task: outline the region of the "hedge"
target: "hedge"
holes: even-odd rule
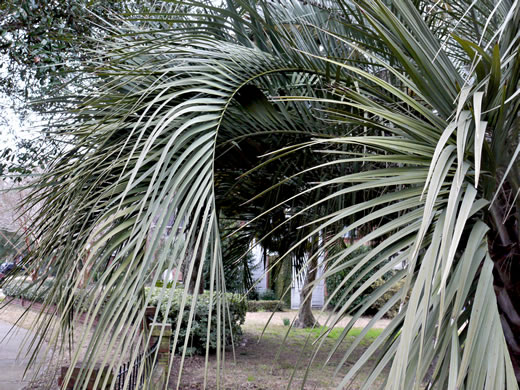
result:
[[[391,287],[377,300],[374,303],[371,308],[374,312],[374,314],[385,305],[387,301],[393,297],[403,286],[405,282],[403,279]],[[401,302],[400,300],[389,309],[384,317],[392,319],[399,313]],[[383,285],[386,281],[379,279],[373,284],[373,288],[376,289]],[[405,303],[409,297],[409,293],[405,299]]]
[[[274,301],[278,300],[278,297],[276,293],[271,289],[266,289],[258,294],[258,300],[263,301]]]
[[[284,306],[284,302],[277,300],[249,300],[247,303],[247,311],[250,312],[266,311],[270,312],[277,311],[283,311]]]
[[[202,294],[197,296],[195,311],[192,321],[188,344],[186,352],[187,356],[198,355],[204,355],[206,352],[208,323],[210,307],[210,293],[206,291]],[[176,332],[183,294],[183,289],[168,289],[162,298],[161,303],[159,301],[162,288],[154,288],[152,292],[152,297],[150,305],[158,308],[158,322],[164,321],[172,325],[172,331]],[[226,312],[225,341],[226,345],[237,342],[240,338],[242,334],[241,325],[244,323],[247,309],[247,305],[241,294],[226,293],[226,298],[229,308],[229,317]],[[180,355],[183,351],[191,307],[193,302],[193,296],[188,294],[182,317],[179,335],[179,339],[177,343],[175,353]],[[211,353],[217,350],[217,311],[216,294],[212,306],[212,317],[210,330],[209,349]],[[168,301],[170,293],[173,293],[171,305],[168,310]],[[146,288],[146,294],[149,294],[149,288]],[[230,325],[229,318],[232,320]],[[172,345],[174,340],[172,336]]]
[[[3,293],[7,296],[15,298],[24,299],[29,301],[34,302],[42,303],[45,299],[47,295],[48,291],[52,286],[52,281],[45,281],[42,283],[36,283],[24,281],[25,282],[13,281],[3,287]]]
[[[186,355],[202,355],[206,353],[207,332],[209,313],[210,293],[206,292],[197,297],[197,303],[193,319]],[[247,310],[247,303],[240,294],[227,293],[226,298],[229,308],[229,318],[226,313],[225,344],[230,345],[232,341],[236,343],[242,334],[241,326],[244,322]],[[4,294],[9,297],[18,298],[40,303],[44,301],[49,290],[52,286],[52,281],[45,281],[40,287],[39,283],[34,286],[32,282],[12,283],[3,288]],[[164,294],[163,301],[159,302],[161,288],[153,288],[150,306],[155,306],[159,308],[158,321],[163,321],[166,316],[166,323],[172,324],[172,328],[175,332],[183,293],[183,289],[174,289],[171,306],[167,314],[168,294]],[[187,327],[191,305],[193,300],[193,296],[188,296],[181,323],[180,336],[176,349],[176,353],[182,353]],[[217,312],[216,303],[214,298],[213,305],[209,344],[211,353],[217,349]],[[81,311],[86,311],[92,299],[85,299],[82,304]],[[75,298],[76,303],[86,293],[79,289]],[[150,288],[146,287],[145,293],[149,292]],[[231,326],[228,322],[231,317]]]
[[[36,303],[42,303],[47,300],[48,293],[52,287],[53,283],[50,279],[43,282],[36,282],[28,281],[20,282],[14,281],[3,287],[3,291],[4,295],[14,298],[24,299],[25,300]],[[90,292],[81,289],[77,289],[74,295],[74,305],[78,305],[81,299],[81,307],[77,308],[82,312],[86,312],[94,298],[91,296],[84,296]],[[46,303],[54,304],[57,302],[54,301]]]

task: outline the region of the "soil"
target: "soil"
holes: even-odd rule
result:
[[[301,388],[302,381],[313,353],[312,341],[316,340],[316,334],[311,334],[305,330],[292,330],[284,343],[284,339],[288,328],[284,323],[293,320],[298,311],[287,311],[272,314],[267,312],[247,313],[246,320],[243,326],[243,337],[233,352],[231,347],[220,357],[223,362],[223,370],[219,374],[216,354],[208,356],[208,370],[205,370],[205,357],[187,357],[183,364],[183,371],[180,381],[179,389],[203,389],[206,375],[206,389],[217,389],[217,378],[221,389],[286,389],[290,377],[294,376],[289,388]],[[338,363],[354,338],[349,336],[339,346],[337,351],[326,366],[321,365],[337,341],[333,338],[326,338],[309,369],[303,389],[327,389],[336,388],[343,376],[369,345],[367,341],[353,353],[335,376],[334,372]],[[46,374],[39,376],[26,390],[31,389],[57,388],[57,375],[61,366],[69,363],[65,359],[55,360],[47,368]],[[27,309],[16,305],[9,305],[0,311],[0,319],[14,324]],[[169,388],[175,388],[179,379],[177,373],[181,365],[180,358],[176,357],[172,365]],[[23,321],[16,324],[29,330],[38,313],[28,310]],[[329,325],[328,319],[331,313],[313,312],[321,325]],[[362,372],[353,382],[349,383],[346,389],[358,389],[366,375]],[[371,318],[362,318],[356,322],[355,327],[364,327]],[[390,320],[376,321],[375,328],[385,328]],[[345,317],[337,325],[344,327],[350,319]],[[265,324],[270,319],[269,325],[265,329]]]
[[[248,312],[246,318],[245,326],[254,325],[265,325],[270,320],[270,325],[284,325],[283,319],[289,319],[292,323],[298,312],[297,310],[288,310],[290,311],[277,312],[273,313],[269,312]],[[313,310],[313,314],[320,325],[326,326],[331,324],[333,313],[326,311]],[[355,322],[354,327],[363,328],[373,319],[371,317],[362,317]],[[387,319],[383,319],[376,321],[374,328],[383,329],[387,327],[391,320]],[[335,326],[344,327],[350,322],[351,318],[347,316],[340,319]]]
[[[284,312],[270,313],[265,312],[247,313],[246,320],[243,326],[243,336],[239,345],[235,346],[234,357],[232,350],[226,351],[224,369],[220,383],[220,389],[287,389],[289,379],[294,374],[290,389],[301,389],[303,379],[314,350],[311,344],[316,338],[316,334],[310,337],[307,330],[292,329],[284,344],[285,334],[289,328],[283,325],[285,319],[293,320],[297,314],[297,310]],[[309,369],[303,389],[332,389],[337,387],[343,377],[369,345],[369,341],[363,342],[361,347],[352,354],[335,376],[334,371],[354,338],[349,336],[339,346],[337,351],[326,366],[322,364],[337,341],[332,338],[326,338]],[[179,389],[204,389],[205,357],[193,357],[185,359]],[[211,389],[217,388],[217,357],[209,355],[206,388]],[[176,388],[181,359],[176,358],[173,365],[169,388]],[[354,390],[360,388],[366,375],[364,372],[345,388]],[[315,317],[322,325],[326,323],[331,313],[314,312]],[[372,318],[362,318],[355,323],[355,327],[364,327]],[[391,320],[376,321],[375,328],[384,329]],[[337,325],[343,328],[351,318],[344,318]],[[270,320],[266,329],[265,324]],[[383,377],[378,382],[382,383]]]

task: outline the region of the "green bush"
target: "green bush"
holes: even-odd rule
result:
[[[16,281],[12,281],[3,287],[3,292],[5,295],[10,297],[28,300],[34,302],[38,302],[40,303],[44,301],[47,295],[48,291],[52,286],[52,281],[45,281],[42,283],[35,283],[27,281],[23,282]]]
[[[328,294],[332,294],[348,274],[354,268],[355,264],[353,264],[327,278],[326,281]],[[338,308],[345,304],[350,297],[350,294],[344,297],[343,296],[352,281],[356,279],[357,275],[354,275],[349,281],[342,286],[339,290],[331,299],[329,304],[331,308]],[[364,299],[374,291],[381,284],[374,283],[352,302],[349,309],[353,309],[357,306],[362,303]],[[380,264],[365,275],[358,281],[350,291],[350,293],[354,292],[385,264]],[[368,247],[362,247],[356,250],[342,261],[342,264],[346,263],[361,255],[368,253],[371,249]],[[366,314],[372,314],[376,308],[373,305]],[[375,261],[376,259],[371,260]]]
[[[380,310],[386,303],[390,299],[402,288],[405,282],[403,279],[394,285],[377,300],[371,307],[374,313]],[[385,315],[385,317],[391,319],[395,317],[399,313],[399,309],[401,301],[400,300],[389,309]],[[386,281],[379,279],[373,285],[374,289],[378,288],[383,285]]]
[[[284,302],[277,300],[263,300],[255,301],[249,300],[247,303],[247,312],[268,311],[272,312],[275,311],[283,311],[284,306]]]
[[[3,293],[7,296],[26,300],[37,303],[42,303],[47,300],[48,294],[53,284],[52,280],[46,280],[42,283],[29,281],[20,282],[14,281],[3,287]],[[89,291],[82,289],[77,289],[74,295],[74,304],[77,310],[84,312],[87,311],[91,303],[94,298],[90,296]],[[55,301],[46,303],[56,303]],[[81,305],[79,308],[80,303],[81,301]]]
[[[161,288],[163,287],[164,283],[164,281],[162,280],[157,280],[155,284],[156,287]],[[168,288],[172,288],[174,282],[169,280],[166,287]],[[176,288],[179,288],[183,286],[183,283],[179,281],[177,281],[176,286]]]
[[[257,290],[253,288],[247,294],[247,299],[250,300],[259,300],[259,294]]]
[[[209,292],[205,292],[197,297],[195,310],[192,322],[186,354],[189,356],[194,355],[203,355],[206,353],[207,335],[210,306],[210,296]],[[183,289],[177,289],[171,290],[164,294],[160,302],[161,288],[154,288],[152,292],[151,306],[159,308],[158,321],[166,320],[166,323],[172,324],[172,329],[175,333],[183,295]],[[241,294],[226,293],[226,299],[229,306],[229,315],[231,319],[230,325],[226,314],[225,343],[229,346],[232,341],[236,343],[242,334],[241,326],[244,322],[247,309],[247,305]],[[184,343],[193,300],[193,296],[188,296],[182,317],[182,322],[180,328],[179,340],[177,344],[175,353],[180,355],[183,351]],[[212,308],[212,317],[210,329],[209,349],[213,353],[217,348],[217,305],[214,297]],[[168,309],[169,292],[173,293],[173,296],[170,308]],[[145,293],[149,293],[149,288],[147,288]]]
[[[266,290],[260,293],[259,296],[259,300],[266,301],[273,301],[278,300],[278,298],[273,290],[269,289],[266,289]]]

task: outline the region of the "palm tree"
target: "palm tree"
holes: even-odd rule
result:
[[[35,227],[41,244],[30,260],[53,257],[57,274],[51,296],[59,305],[59,322],[67,332],[75,310],[69,292],[78,286],[87,267],[100,276],[91,280],[93,300],[88,318],[99,315],[99,324],[87,349],[88,365],[101,359],[98,346],[125,324],[131,337],[113,345],[121,353],[103,361],[117,368],[122,354],[131,350],[148,298],[142,294],[144,284],[156,277],[153,270],[177,267],[173,259],[153,257],[167,222],[174,218],[174,231],[186,238],[183,249],[188,277],[200,284],[203,265],[195,252],[211,258],[210,290],[225,290],[220,247],[219,205],[229,204],[233,191],[221,192],[214,186],[226,177],[218,167],[218,152],[259,136],[276,146],[262,163],[289,167],[291,156],[305,148],[307,155],[320,155],[265,190],[273,198],[254,220],[293,201],[298,205],[282,223],[304,216],[305,232],[287,252],[325,231],[330,238],[319,250],[326,250],[349,231],[365,228],[365,235],[355,244],[329,257],[324,278],[337,272],[344,258],[368,241],[377,243],[370,252],[349,261],[353,269],[343,283],[351,287],[374,267],[379,268],[324,324],[332,328],[364,290],[404,260],[408,265],[365,299],[336,345],[371,304],[397,283],[405,282],[346,352],[343,363],[360,343],[366,331],[396,303],[401,302],[401,312],[365,352],[340,383],[343,388],[374,355],[378,358],[364,384],[367,389],[386,367],[390,367],[385,384],[388,389],[440,388],[516,389],[520,380],[518,257],[520,240],[518,234],[520,176],[516,159],[519,151],[520,6],[517,1],[401,1],[363,0],[267,1],[229,0],[218,6],[209,1],[178,1],[179,7],[166,13],[145,12],[120,20],[84,72],[94,80],[92,95],[64,97],[79,107],[55,131],[72,139],[72,146],[40,180],[30,201],[46,201]],[[305,185],[296,195],[276,190],[303,176]],[[315,181],[306,180],[308,172],[328,172]],[[41,334],[53,331],[57,345],[59,331],[41,324]],[[158,225],[149,237],[151,223]],[[215,296],[224,307],[224,297]]]

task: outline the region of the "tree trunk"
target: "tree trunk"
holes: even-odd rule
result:
[[[297,320],[295,322],[294,326],[297,328],[306,328],[315,326],[319,326],[311,310],[312,306],[312,288],[311,284],[316,280],[318,260],[318,256],[312,256],[312,258],[308,264],[308,268],[303,287],[300,294],[300,307]]]
[[[504,219],[505,211],[510,207],[506,199],[499,197],[491,209],[491,224],[494,229],[489,235],[488,242],[490,255],[494,263],[493,283],[505,338],[507,343],[516,377],[518,383],[520,383],[520,281],[517,275],[520,275],[520,241],[517,232],[516,208],[511,209],[508,219]]]
[[[495,260],[494,275],[494,287],[497,298],[497,302],[501,318],[502,326],[508,347],[518,383],[520,383],[520,284],[516,281],[514,276],[519,274],[520,271],[518,254],[509,253],[510,255],[503,256]],[[517,252],[520,248],[516,248],[510,252]]]

